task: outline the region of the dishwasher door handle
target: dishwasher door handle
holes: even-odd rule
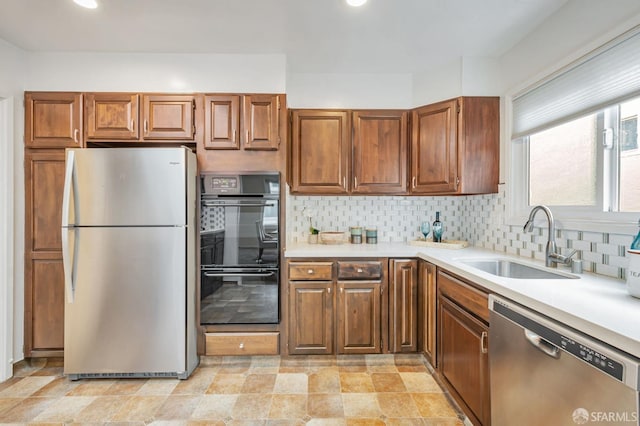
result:
[[[558,359],[560,358],[560,349],[542,338],[538,335],[530,331],[531,330],[524,329],[524,333],[525,337],[529,343],[547,355],[553,358]]]

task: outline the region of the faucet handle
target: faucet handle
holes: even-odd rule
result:
[[[575,248],[570,254],[566,256],[562,255],[559,253],[553,253],[549,254],[549,258],[551,258],[554,262],[563,264],[568,265],[571,263],[571,258],[578,252]]]

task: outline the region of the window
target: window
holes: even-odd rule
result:
[[[543,204],[550,206],[565,206],[580,207],[588,211],[633,212],[640,212],[640,153],[637,140],[638,126],[637,118],[640,113],[640,96],[638,98],[625,102],[531,135],[524,139],[529,151],[527,167],[529,171],[528,188],[528,206]]]
[[[588,228],[602,227],[605,223],[622,226],[636,222],[640,208],[640,151],[638,141],[638,117],[640,113],[640,30],[639,26],[546,78],[512,99],[512,134],[509,195],[510,206],[513,218],[525,216],[532,206],[540,204],[550,205],[562,222],[580,221],[589,224]]]

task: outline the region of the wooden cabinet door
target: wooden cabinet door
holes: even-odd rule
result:
[[[350,136],[351,132],[350,115],[347,111],[307,110],[293,110],[292,115],[292,152],[291,193],[326,194],[347,194],[349,190],[347,181],[350,175]]]
[[[142,121],[143,125],[142,134],[142,138],[146,140],[186,140],[190,141],[194,140],[195,134],[194,114],[195,108],[195,97],[192,95],[172,95],[143,95]]]
[[[417,260],[394,259],[390,261],[390,271],[391,279],[389,296],[390,344],[390,351],[395,353],[402,352],[416,352],[418,347],[417,342],[418,315],[417,268]]]
[[[352,193],[369,193],[382,194],[405,193],[407,189],[407,111],[353,111],[353,172]]]
[[[82,147],[82,94],[67,92],[26,92],[25,97],[25,147],[30,148],[51,148]]]
[[[338,281],[337,306],[336,310],[337,324],[337,350],[339,354],[370,354],[382,352],[381,324],[381,299],[382,283],[378,281]]]
[[[61,212],[65,170],[65,154],[63,150],[27,150],[25,158],[25,335],[25,357],[44,356],[61,356],[64,342],[64,276],[62,267],[61,236]]]
[[[490,425],[490,394],[488,350],[487,345],[488,325],[476,318],[447,297],[441,295],[438,299],[438,338],[439,357],[438,361],[440,374],[452,389],[452,393],[461,404],[466,414],[472,418],[474,424]]]
[[[128,93],[89,93],[85,95],[86,140],[139,140],[139,128],[138,123],[139,117],[139,95]]]
[[[204,99],[205,120],[204,125],[205,130],[204,149],[240,149],[240,137],[239,133],[240,119],[239,111],[240,103],[240,95],[206,95]]]
[[[289,354],[333,354],[333,309],[334,301],[333,282],[329,281],[316,282],[311,281],[307,282],[290,282],[289,287]]]
[[[457,146],[458,100],[455,99],[418,108],[412,112],[412,116],[411,191],[415,193],[446,193],[455,192],[458,187],[458,157]]]
[[[419,285],[418,292],[419,296],[418,319],[419,342],[420,350],[422,350],[433,367],[437,367],[436,350],[436,309],[437,305],[436,282],[436,266],[426,261],[419,261]]]
[[[280,143],[279,119],[280,109],[280,95],[243,95],[243,109],[241,139],[242,137],[244,149],[249,150],[277,150]]]

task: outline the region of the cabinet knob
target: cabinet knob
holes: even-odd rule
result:
[[[307,272],[309,273],[307,274],[311,274],[310,275],[314,273],[314,270],[313,269],[309,269]]]
[[[359,268],[357,270],[358,273],[362,273],[363,271],[363,269]]]
[[[244,349],[244,344],[242,341],[239,345],[239,349]]]

